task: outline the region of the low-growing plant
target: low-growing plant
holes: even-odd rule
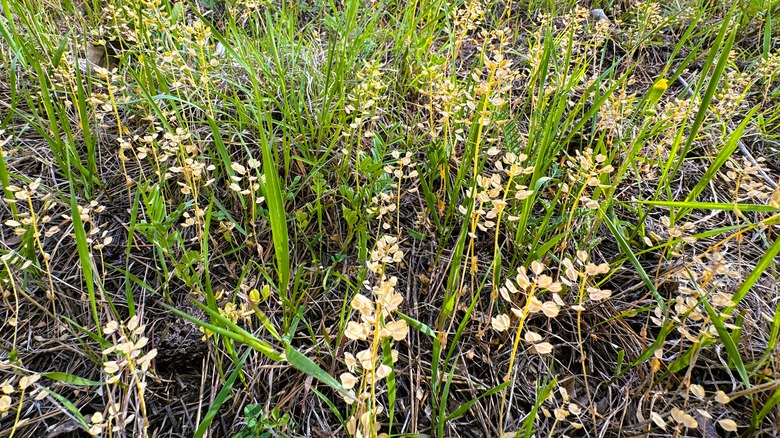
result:
[[[244,420],[243,427],[240,432],[234,435],[234,438],[268,438],[282,436],[287,436],[286,432],[288,428],[294,428],[295,425],[288,413],[282,414],[278,408],[274,408],[268,413],[263,406],[258,404],[246,405],[243,410]]]

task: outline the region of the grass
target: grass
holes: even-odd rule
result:
[[[108,0],[45,2],[0,0],[0,179],[5,199],[1,207],[0,436],[353,436],[773,436],[780,409],[778,276],[780,65],[777,1],[594,2],[394,0],[323,2]]]

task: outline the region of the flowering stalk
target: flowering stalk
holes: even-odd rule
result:
[[[381,362],[380,348],[384,340],[401,341],[408,335],[408,326],[403,319],[394,320],[392,316],[404,299],[396,292],[397,276],[387,276],[385,270],[388,265],[402,262],[403,252],[399,249],[396,237],[386,235],[380,238],[367,263],[369,270],[377,276],[377,283],[372,285],[368,280],[363,284],[371,292],[372,298],[362,294],[356,295],[351,302],[351,307],[359,313],[359,321],[350,321],[344,334],[350,340],[369,342],[370,346],[354,355],[345,352],[345,362],[349,371],[341,374],[340,379],[344,387],[354,396],[353,388],[357,386],[359,393],[355,397],[358,401],[355,410],[347,422],[347,430],[351,436],[373,438],[379,436],[379,423],[377,417],[384,411],[384,407],[378,403],[378,384],[393,371],[392,367]],[[391,355],[393,364],[397,360],[398,352],[392,349]],[[351,398],[344,397],[345,402],[351,405],[355,401]]]

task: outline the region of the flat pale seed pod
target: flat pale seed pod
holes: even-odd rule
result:
[[[532,331],[528,331],[524,334],[524,338],[527,342],[532,343],[537,343],[537,342],[541,341],[542,337],[541,335],[535,332]]]
[[[675,422],[682,424],[684,419],[685,413],[681,409],[677,408],[672,408],[671,412],[670,413],[672,420],[673,418]]]
[[[717,391],[714,397],[715,401],[721,404],[726,404],[730,402],[730,397],[723,392],[724,391],[718,390],[720,391]]]
[[[724,419],[726,418],[719,420],[718,423],[725,431],[733,432],[737,432],[738,427],[737,426],[736,422],[730,419]]]
[[[653,422],[654,423],[659,427],[664,430],[666,430],[666,426],[667,426],[666,422],[661,415],[656,412],[652,412],[651,414],[651,418]]]
[[[542,306],[542,312],[547,316],[551,318],[555,318],[559,313],[559,308],[557,304],[555,302],[551,301],[546,301]]]
[[[693,429],[698,428],[698,422],[692,416],[688,414],[684,414],[683,420],[682,424],[687,427]]]
[[[550,343],[546,342],[541,342],[543,343],[536,344],[533,346],[533,350],[537,353],[543,355],[545,355],[551,353],[553,349],[553,347]]]
[[[692,394],[696,397],[701,400],[705,397],[705,392],[704,388],[700,385],[696,384],[694,384],[690,386],[690,390]]]

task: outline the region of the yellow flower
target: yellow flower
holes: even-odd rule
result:
[[[548,288],[549,287],[553,284],[553,280],[550,276],[544,275],[540,275],[537,281],[538,285],[538,286],[544,289]]]
[[[592,301],[600,301],[609,298],[611,295],[611,290],[605,289],[601,289],[594,287],[588,287],[587,289],[589,296]]]
[[[653,85],[650,91],[649,98],[651,103],[657,102],[663,94],[668,88],[668,82],[666,78],[658,78]]]
[[[724,392],[720,390],[718,391],[717,391],[714,397],[715,401],[721,404],[725,404],[730,402],[730,400],[729,396],[724,393]]]
[[[41,376],[40,374],[33,374],[31,375],[22,377],[19,382],[19,389],[24,390],[39,380]]]
[[[610,269],[608,264],[604,263],[597,265],[592,263],[588,263],[586,267],[586,274],[591,276],[608,273]]]
[[[536,313],[542,310],[542,303],[539,299],[534,296],[530,296],[532,297],[528,297],[526,307],[529,313]]]
[[[719,425],[725,430],[728,431],[733,432],[737,432],[738,429],[737,424],[734,420],[723,418],[725,419],[718,420]]]
[[[119,326],[118,322],[112,320],[105,325],[104,332],[105,335],[109,335],[115,332],[119,327]]]
[[[108,361],[104,363],[104,371],[109,374],[114,374],[118,372],[119,371],[119,367],[116,361]]]
[[[95,412],[91,417],[90,419],[91,423],[96,424],[101,423],[103,420],[103,416],[101,412]]]
[[[515,281],[516,279],[517,284],[522,290],[526,290],[530,285],[531,284],[524,267],[521,267],[517,275]]]
[[[395,293],[392,293],[379,297],[382,308],[382,314],[386,315],[396,310],[402,302],[403,298],[401,294]]]
[[[527,331],[524,335],[524,339],[528,342],[533,344],[537,343],[542,340],[542,336],[539,334],[535,332],[531,331]]]

